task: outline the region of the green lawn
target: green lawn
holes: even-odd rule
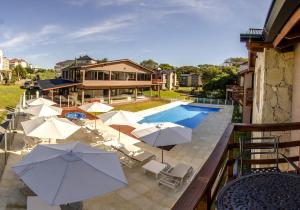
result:
[[[190,87],[179,87],[178,90],[180,91],[184,91],[189,92],[194,88]]]
[[[19,101],[21,95],[23,94],[24,90],[22,89],[17,85],[5,86],[7,85],[0,85],[0,122],[5,118],[6,114],[5,110],[4,112],[3,110],[7,108],[14,108],[17,104]]]
[[[135,112],[151,108],[163,105],[169,103],[169,101],[163,100],[153,100],[149,101],[146,101],[134,103],[127,104],[121,105],[116,105],[114,110],[122,110]]]
[[[173,91],[160,91],[160,97],[163,99],[179,99],[183,100],[187,97],[185,96],[180,93]],[[157,91],[152,91],[152,96],[158,96],[159,94],[159,92]],[[143,94],[146,96],[150,96],[150,91],[143,91]]]

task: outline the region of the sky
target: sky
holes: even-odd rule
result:
[[[1,9],[0,16],[0,49],[4,50],[4,55],[9,58],[23,58],[40,67],[51,68],[58,62],[67,59],[73,59],[82,55],[87,54],[95,59],[106,58],[110,60],[127,58],[137,62],[150,58],[160,63],[168,63],[176,66],[206,64],[221,64],[227,57],[247,57],[247,51],[243,43],[239,42],[239,34],[248,30],[249,27],[263,27],[271,1],[271,0],[145,0],[25,0],[0,0]]]

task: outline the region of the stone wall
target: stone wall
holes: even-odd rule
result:
[[[258,53],[256,63],[255,71],[254,88],[253,119],[253,123],[291,122],[292,104],[292,99],[294,59],[294,52],[284,53],[279,53],[273,49],[266,49],[263,53]]]

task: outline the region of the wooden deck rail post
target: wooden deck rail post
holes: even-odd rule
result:
[[[228,162],[231,164],[228,164],[227,169],[227,175],[226,182],[227,182],[233,179],[233,166],[234,156],[233,152],[234,152],[232,148],[229,148],[228,151]],[[234,132],[233,132],[230,137],[229,141],[229,145],[232,145],[234,142]]]

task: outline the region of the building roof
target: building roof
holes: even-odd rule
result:
[[[129,59],[121,59],[119,60],[114,60],[100,63],[94,64],[90,64],[79,66],[82,68],[94,67],[101,66],[109,65],[114,64],[126,62],[130,63],[143,69],[147,71],[154,72],[154,70],[149,69],[140,65],[141,64],[136,63],[133,61]]]
[[[286,23],[293,14],[300,6],[300,1],[296,0],[273,0],[272,2],[265,21],[264,27],[261,29],[256,29],[250,28],[248,32],[240,34],[240,38],[241,42],[245,42],[252,41],[270,43],[268,42],[273,42],[274,40],[278,35]]]
[[[56,65],[70,65],[74,63],[76,61],[72,60],[67,60],[63,61],[56,63]]]
[[[89,60],[95,60],[93,59],[89,56],[87,55],[83,55],[85,56],[80,56],[80,57],[76,59],[78,60],[86,60],[84,61]]]
[[[49,80],[38,80],[37,82],[40,89],[45,91],[46,90],[59,89],[59,88],[75,86],[76,85],[80,84],[82,83],[78,83],[66,80],[60,79],[51,79]]]

